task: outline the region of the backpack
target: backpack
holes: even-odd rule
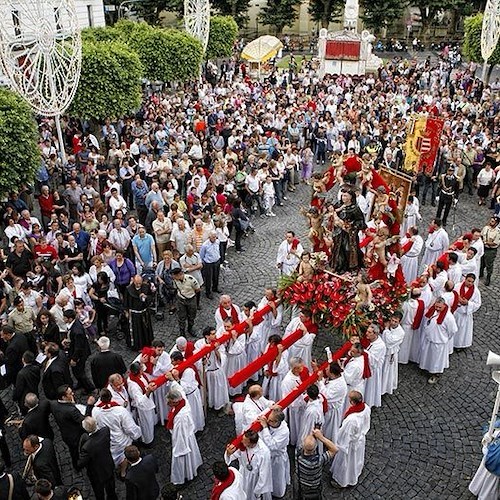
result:
[[[244,186],[246,177],[246,173],[244,171],[240,170],[235,175],[234,179],[235,185],[237,189],[242,189]]]

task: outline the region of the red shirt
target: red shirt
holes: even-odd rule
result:
[[[52,194],[50,194],[46,197],[42,195],[38,198],[39,203],[41,212],[42,215],[50,218],[53,209],[54,203],[54,198]]]
[[[79,138],[76,134],[72,139],[72,144],[73,154],[75,155],[79,153],[82,149],[82,143],[80,137]]]
[[[35,245],[34,250],[34,251],[36,258],[50,258],[50,260],[57,259],[58,255],[57,252],[53,246],[47,245],[43,248],[41,245]]]

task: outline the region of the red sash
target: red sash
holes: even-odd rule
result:
[[[369,363],[369,357],[367,351],[363,352],[364,363],[363,374],[362,378],[365,379],[366,379],[370,378],[372,374],[371,371]]]
[[[317,334],[318,332],[318,325],[313,322],[314,321],[309,320],[305,320],[304,322],[303,320],[303,324],[306,328],[308,333]]]
[[[143,394],[145,394],[147,389],[147,384],[146,386],[140,375],[129,374],[129,380],[130,380],[138,384],[142,390]]]
[[[363,402],[361,402],[354,405],[349,406],[344,415],[344,420],[348,416],[354,413],[358,413],[364,411],[365,407],[365,403]]]
[[[465,283],[464,281],[461,285],[460,290],[460,294],[459,292],[460,297],[470,300],[471,299],[473,295],[475,290],[475,286],[473,285],[468,288],[468,290],[465,290]]]
[[[310,376],[308,368],[305,365],[299,375],[301,382],[303,382]]]
[[[414,242],[410,240],[408,240],[401,248],[403,254],[406,254],[412,247]]]
[[[219,306],[219,310],[222,320],[225,321],[228,317],[232,317],[231,318],[233,325],[239,324],[239,320],[238,313],[234,305],[231,305],[231,311],[230,315],[227,313],[225,309],[221,306]]]
[[[417,299],[418,305],[416,313],[412,323],[412,330],[416,330],[420,327],[424,314],[425,305],[423,300],[421,299]]]
[[[222,493],[234,483],[235,477],[234,470],[228,469],[229,474],[225,480],[221,481],[216,481],[214,485],[211,493],[210,500],[219,500]]]
[[[171,408],[167,416],[166,426],[165,426],[167,430],[172,430],[174,425],[174,420],[177,414],[184,408],[186,404],[186,400],[182,398],[177,405]]]
[[[143,347],[141,351],[141,355],[146,355],[148,358],[148,362],[144,363],[146,367],[145,372],[149,374],[152,374],[154,366],[150,361],[150,357],[156,355],[154,348],[150,347]]]
[[[451,306],[451,312],[454,313],[458,307],[459,303],[459,294],[454,290],[452,291],[453,295],[453,302]]]
[[[448,307],[446,304],[443,309],[439,314],[437,318],[437,324],[440,325],[442,324],[445,318],[448,311]],[[436,310],[434,305],[432,305],[429,309],[426,314],[426,317],[430,319],[434,314]]]
[[[104,409],[108,409],[112,407],[120,406],[117,402],[113,401],[111,401],[107,403],[100,401],[96,406]]]
[[[297,249],[300,242],[301,241],[296,238],[292,239],[291,250],[295,251]]]

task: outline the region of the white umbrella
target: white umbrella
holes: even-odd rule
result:
[[[274,57],[283,46],[282,42],[276,37],[268,35],[264,35],[252,41],[246,45],[241,54],[241,57],[251,62],[262,63]]]

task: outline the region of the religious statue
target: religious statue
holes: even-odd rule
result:
[[[359,5],[358,0],[346,0],[344,12],[344,28],[347,30],[351,30],[357,33],[357,26],[359,15]]]

